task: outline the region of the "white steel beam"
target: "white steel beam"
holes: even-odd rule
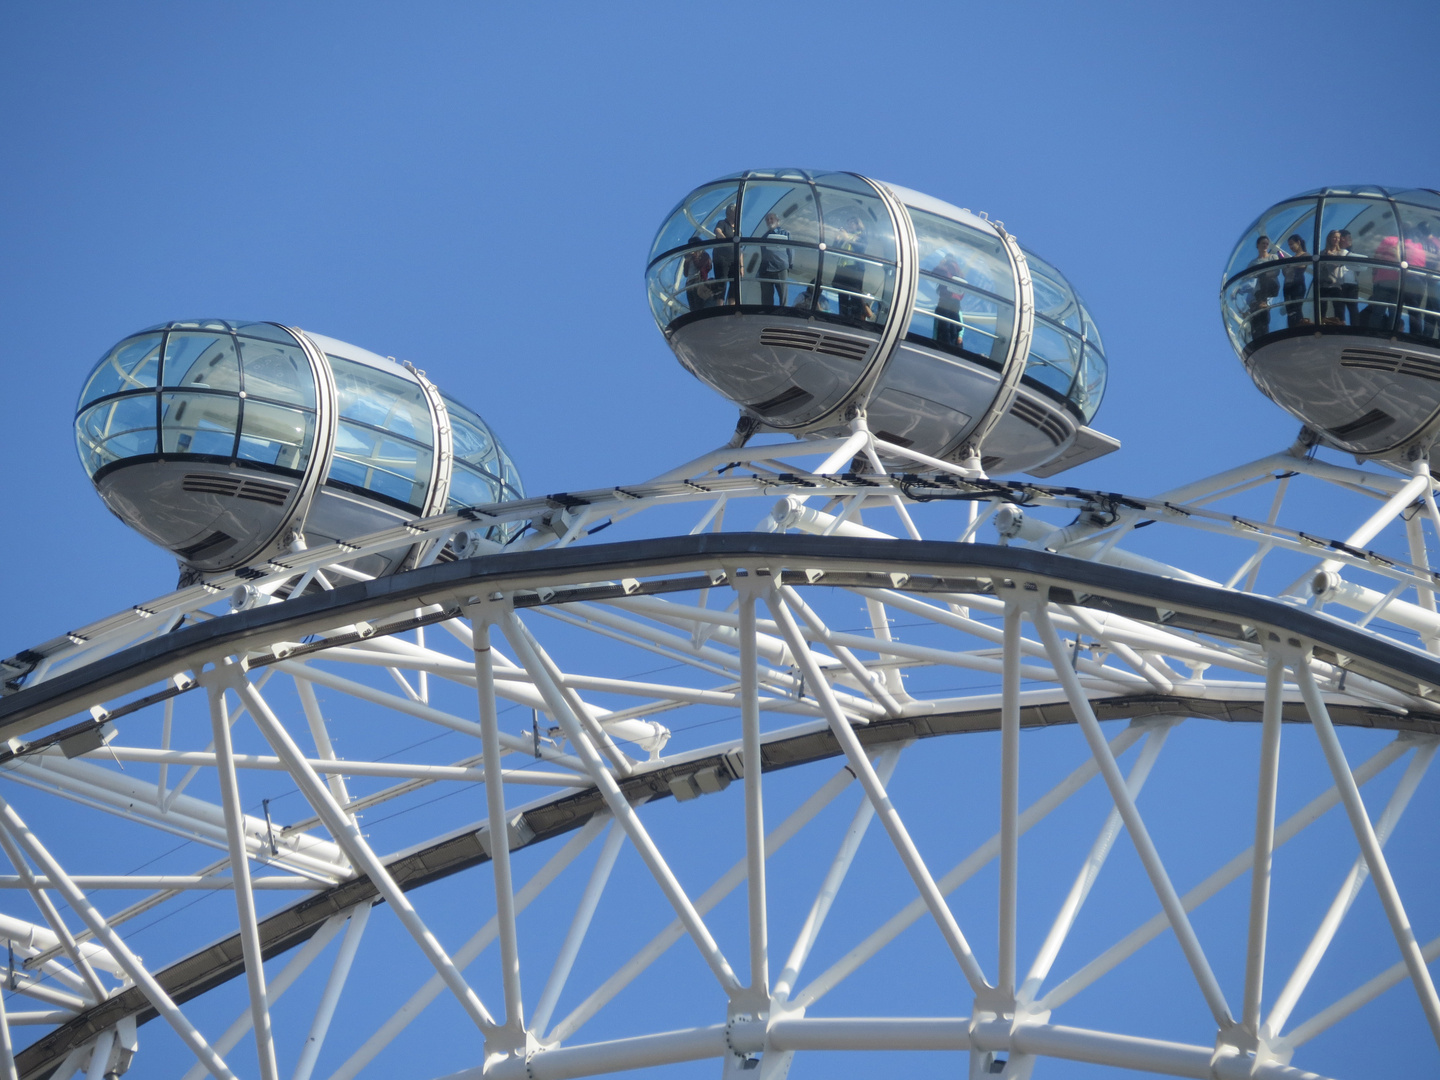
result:
[[[858,945],[792,998],[797,1005],[807,1007],[820,999],[892,941],[904,930],[926,914],[927,908],[922,898],[917,897],[869,935]],[[1019,832],[1021,836],[1082,788],[1099,771],[1095,761],[1089,758],[1019,815]],[[947,896],[998,856],[1001,838],[996,832],[937,882]],[[1122,754],[1141,737],[1145,728],[1132,724],[1117,734],[1110,744],[1113,753]]]
[[[1302,656],[1293,668],[1310,717],[1363,855],[1370,869],[1370,875],[1381,901],[1434,1037],[1440,1045],[1440,1000],[1372,825],[1323,699],[1309,669],[1308,656]],[[1428,470],[1415,481],[1429,482]]]
[[[1003,998],[1013,998],[1016,991],[1016,933],[1018,878],[1019,757],[1021,668],[1021,643],[1025,608],[1015,597],[1007,598],[1003,623],[1001,738],[1001,771],[998,925],[998,973],[996,986]]]
[[[309,1031],[292,1076],[292,1080],[309,1080],[321,1050],[360,943],[372,909],[370,904],[362,903],[351,910],[347,927]]]
[[[372,1033],[358,1049],[331,1075],[330,1080],[352,1080],[432,1002],[445,990],[445,984],[438,973],[430,977],[403,1005]],[[516,912],[521,912],[554,881],[559,874],[591,843],[609,819],[597,814],[577,830],[516,894]],[[498,921],[493,917],[454,954],[455,963],[463,968],[481,954],[495,939],[498,933]]]
[[[767,598],[767,604],[820,703],[830,727],[863,787],[930,912],[972,988],[977,994],[990,988],[961,930],[863,749],[783,600],[773,591]]]
[[[531,1018],[531,1031],[537,1039],[542,1039],[569,976],[625,839],[625,833],[618,823],[612,822],[585,888],[577,905],[571,924]]]
[[[1020,993],[1021,1000],[1033,1001],[1048,975],[1119,834],[1121,820],[1118,809],[1112,806],[1088,854],[1027,975]],[[1127,779],[1127,789],[1133,798],[1138,797],[1173,725],[1162,722],[1146,726],[1150,729],[1137,759]]]
[[[1265,1023],[1266,1033],[1272,1037],[1281,1032],[1359,892],[1368,873],[1368,866],[1362,854],[1357,857],[1301,958],[1274,1004]],[[1428,741],[1419,745],[1374,828],[1381,847],[1385,845],[1434,757],[1440,742]]]
[[[516,918],[510,858],[510,838],[500,764],[501,752],[498,734],[498,718],[490,643],[490,620],[485,608],[472,608],[468,611],[474,635],[474,658],[482,733],[490,856],[499,932],[503,992],[505,1003],[505,1026],[511,1038],[523,1040],[524,1024]]]
[[[646,830],[557,687],[553,685],[537,657],[531,652],[529,636],[512,610],[506,613],[502,626],[506,637],[541,689],[550,715],[560,724],[612,814],[620,823],[693,940],[706,963],[730,998],[742,988],[731,966]]]
[[[787,1000],[813,947],[874,815],[874,805],[863,796],[808,913],[774,989],[774,999],[782,1003]],[[882,784],[888,785],[899,759],[901,747],[895,744],[882,752],[876,763],[876,770]]]
[[[241,946],[252,1016],[252,1024],[262,1080],[279,1080],[275,1054],[254,895],[250,885],[249,861],[246,843],[246,826],[232,757],[233,749],[225,696],[233,681],[229,666],[204,673],[200,678],[208,694],[222,805],[226,827]]]
[[[1035,608],[1035,623],[1087,742],[1149,878],[1217,1024],[1223,1030],[1228,1029],[1234,1021],[1221,989],[1189,921],[1188,916],[1126,785],[1125,779],[1107,745],[1097,720],[1077,676],[1067,663],[1068,655],[1051,622],[1044,605]]]
[[[1049,992],[1036,1006],[1041,1010],[1053,1010],[1092,984],[1160,934],[1169,926],[1167,914],[1161,911]],[[1188,892],[1181,898],[1186,910],[1191,912],[1253,867],[1253,848],[1247,848]],[[1297,835],[1339,802],[1339,794],[1333,785],[1284,821],[1275,831],[1275,846],[1279,847]],[[1357,782],[1364,783],[1378,775],[1405,753],[1408,745],[1396,738],[1355,771]]]
[[[1275,842],[1275,823],[1285,668],[1284,659],[1276,649],[1267,651],[1267,674],[1263,710],[1248,930],[1246,967],[1241,1024],[1250,1037],[1258,1037],[1265,959],[1272,860]]]
[[[309,939],[298,949],[285,966],[267,986],[272,1008],[324,949],[339,931],[346,921],[349,912],[341,912],[326,920]],[[225,1056],[249,1032],[253,1017],[248,1007],[243,1010],[232,1024],[213,1045],[217,1053]],[[184,1076],[181,1080],[200,1080],[206,1071],[198,1062]]]
[[[440,975],[477,1027],[487,1035],[496,1027],[493,1018],[442,947],[361,834],[357,826],[344,812],[319,776],[306,764],[298,746],[248,681],[241,680],[236,689],[249,706],[253,720],[274,751],[287,765],[300,790],[357,870],[369,877],[427,959]]]
[[[743,778],[745,802],[745,843],[746,849],[750,979],[751,997],[769,999],[769,990],[765,839],[763,807],[761,747],[758,698],[759,694],[756,613],[756,588],[753,580],[748,579],[739,588],[739,639]]]
[[[57,883],[57,889],[119,964],[156,1010],[171,1026],[186,1045],[218,1080],[235,1080],[234,1075],[179,1009],[140,961],[74,884],[68,880],[61,868],[7,801],[0,797],[0,821],[34,863]]]
[[[548,1036],[549,1043],[558,1043],[567,1039],[686,933],[678,917],[651,940],[555,1026]],[[848,768],[840,769],[766,837],[766,857],[772,857],[848,785],[853,776]],[[702,915],[711,910],[745,879],[748,861],[742,857],[696,900],[696,908]]]
[[[108,992],[97,976],[59,912],[46,894],[7,830],[0,826],[0,844],[16,870],[20,879],[56,936],[61,947],[82,978],[95,1004],[106,999]]]

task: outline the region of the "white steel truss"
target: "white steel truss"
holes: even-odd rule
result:
[[[714,1058],[725,1075],[804,1076],[808,1051],[956,1053],[972,1076],[1029,1077],[1055,1058],[1180,1076],[1298,1078],[1327,1070],[1317,1035],[1360,1022],[1372,1000],[1405,983],[1417,1018],[1400,1062],[1440,1062],[1440,1005],[1432,975],[1440,907],[1397,859],[1414,858],[1404,818],[1440,745],[1440,583],[1425,561],[1440,532],[1428,463],[1404,475],[1337,465],[1297,448],[1149,498],[983,479],[923,458],[883,471],[907,453],[858,427],[843,439],[724,448],[648,483],[463,510],[209,580],[35,647],[4,662],[0,804],[0,927],[12,958],[0,1017],[0,1072],[19,1078],[119,1075],[138,1051],[138,1028],[158,1015],[190,1053],[184,1076],[379,1076],[398,1052],[442,1075],[561,1078]],[[1160,936],[1179,946],[1162,992],[1195,997],[1192,1042],[1133,1031],[1121,974]],[[1187,780],[1248,815],[1217,869],[1204,842],[1176,842],[1175,785]],[[1110,879],[1125,872],[1149,891],[1127,890],[1132,929],[1097,957],[1074,956]],[[1331,900],[1291,955],[1276,951],[1277,905],[1297,877]],[[985,788],[992,800],[980,831],[943,828],[943,786],[916,780],[943,763],[953,784]],[[1223,720],[1253,723],[1247,767],[1210,774],[1182,759],[1216,739]],[[1326,957],[1362,919],[1381,924],[1394,952],[1340,979]],[[458,530],[509,519],[532,526],[510,549],[458,561],[447,544]],[[1359,523],[1323,530],[1295,527],[1286,510],[1305,485],[1322,488]],[[470,1026],[445,1052],[412,1036],[416,1020],[445,995]],[[421,544],[416,570],[373,581],[349,565],[366,554]],[[207,1040],[185,1011],[199,995],[226,995],[236,1020]],[[104,851],[46,823],[57,803],[118,842]],[[1248,876],[1228,937],[1199,908]],[[1059,830],[1075,857],[1040,874],[1030,853]],[[388,994],[345,992],[385,947]],[[928,935],[930,969],[908,972],[904,942]],[[172,914],[181,928],[168,954],[146,930]],[[181,915],[223,889],[234,914]],[[473,925],[456,934],[450,889],[461,888]],[[1077,1000],[1110,1026],[1059,1023]],[[811,878],[795,877],[807,851],[824,853]],[[883,886],[880,911],[849,898]],[[865,1015],[814,1015],[835,1000]],[[895,1014],[919,992],[932,1010]],[[1339,858],[1319,866],[1314,835]]]

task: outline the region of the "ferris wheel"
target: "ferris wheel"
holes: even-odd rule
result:
[[[181,561],[178,589],[0,661],[0,843],[10,863],[0,913],[10,961],[0,1020],[0,1069],[25,1080],[125,1074],[346,1080],[369,1075],[554,1080],[665,1066],[668,1074],[1067,1076],[1087,1066],[1199,1078],[1334,1076],[1357,1043],[1386,1074],[1419,1075],[1436,1067],[1440,1010],[1430,966],[1440,952],[1440,896],[1425,876],[1435,848],[1409,806],[1435,798],[1427,774],[1440,739],[1440,615],[1427,551],[1440,537],[1429,452],[1440,418],[1440,196],[1382,188],[1322,189],[1268,210],[1239,243],[1221,291],[1227,330],[1257,385],[1305,424],[1292,446],[1156,494],[1096,492],[1049,479],[1120,444],[1094,427],[1108,368],[1096,324],[1063,275],[986,216],[855,174],[769,169],[703,184],[660,227],[646,276],[653,313],[682,365],[741,406],[730,442],[642,483],[533,497],[491,426],[412,367],[295,327],[217,319],[171,322],[130,336],[106,353],[86,384],[75,425],[82,460],[107,506]]]

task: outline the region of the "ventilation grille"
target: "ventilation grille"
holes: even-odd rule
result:
[[[1365,438],[1389,426],[1395,420],[1392,416],[1379,409],[1373,409],[1357,418],[1339,427],[1327,429],[1328,433],[1343,440],[1356,440]]]
[[[186,474],[182,481],[182,491],[213,494],[249,500],[275,506],[283,506],[288,500],[292,492],[291,488],[249,478],[241,478],[218,474]]]
[[[1025,398],[1017,395],[1014,400],[1010,410],[1011,414],[1039,430],[1049,438],[1055,446],[1061,446],[1070,435],[1068,428],[1050,411],[1029,401]]]
[[[1408,375],[1440,382],[1440,360],[1392,350],[1352,348],[1346,348],[1341,353],[1341,365],[1346,367]]]
[[[871,343],[867,340],[806,329],[783,327],[765,327],[760,334],[761,345],[779,346],[801,351],[810,351],[856,361],[863,361],[870,351]]]
[[[767,400],[751,404],[751,408],[758,412],[768,414],[782,414],[795,411],[813,399],[813,395],[797,385],[792,385],[787,389]]]

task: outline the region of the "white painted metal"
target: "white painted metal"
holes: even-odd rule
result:
[[[1427,970],[1440,944],[1418,946],[1404,919],[1425,897],[1402,896],[1382,851],[1439,745],[1429,684],[1332,650],[1285,673],[1262,629],[1238,638],[1145,609],[1149,584],[1100,604],[1039,574],[924,585],[930,566],[867,555],[805,561],[718,556],[670,566],[643,554],[554,577],[517,575],[494,596],[448,587],[360,603],[342,615],[188,656],[171,671],[114,679],[84,702],[37,712],[39,737],[89,715],[123,730],[124,740],[82,748],[12,746],[0,779],[63,796],[80,812],[103,811],[111,828],[172,835],[231,853],[221,864],[67,874],[17,845],[0,899],[33,895],[46,919],[17,950],[30,974],[18,987],[49,1011],[0,1015],[0,1032],[50,1029],[112,994],[100,976],[129,976],[153,1003],[158,985],[135,976],[117,928],[188,893],[234,889],[251,1006],[212,1048],[192,1049],[213,1068],[253,1027],[267,1076],[265,1024],[286,1022],[274,1003],[339,931],[345,915],[328,915],[267,987],[257,960],[269,910],[367,876],[418,945],[420,989],[349,1052],[335,1080],[385,1068],[379,1056],[448,985],[488,1037],[488,1076],[577,1076],[712,1057],[732,1076],[760,1057],[760,1077],[777,1079],[814,1049],[883,1053],[903,1048],[1011,1056],[1011,1069],[1046,1074],[1045,1057],[1195,1076],[1299,1077],[1289,1055],[1408,976],[1433,1025],[1440,1010]],[[482,509],[488,520],[543,520],[512,550],[582,547],[596,525],[642,520],[647,509],[693,510],[692,536],[719,534],[726,520],[878,543],[896,536],[974,539],[1000,508],[1023,502],[1024,521],[1008,543],[1198,584],[1220,579],[1247,590],[1307,563],[1334,576],[1313,606],[1328,604],[1371,642],[1440,639],[1428,553],[1440,530],[1428,469],[1401,477],[1280,453],[1147,499],[1030,485],[1005,488],[909,454],[926,477],[835,475],[853,457],[906,459],[904,448],[874,441],[860,416],[843,439],[724,448],[648,484]],[[1260,718],[1255,844],[1181,896],[1170,881],[1199,877],[1185,855],[1150,843],[1136,800],[1176,719],[1197,713]],[[270,613],[299,581],[385,588],[345,564],[368,553],[414,550],[457,583],[474,571],[437,561],[442,542],[474,520],[452,513],[258,567],[253,577],[220,576],[42,647],[25,687],[39,688],[136,642],[162,643],[175,626],[222,618],[230,589],[248,583]],[[898,750],[955,715],[995,732],[1000,801],[994,837],[936,877],[894,807],[916,814]],[[1167,929],[1174,930],[1210,1010],[1209,1035],[1192,1046],[1128,1034],[1121,1000],[1114,1031],[1083,1031],[1047,1022],[1062,1008]],[[1269,882],[1285,873],[1274,853],[1337,804],[1344,805],[1363,847],[1297,969],[1261,1024],[1267,940],[1278,932]],[[779,768],[790,748],[822,741],[849,764],[864,790],[818,886],[803,895],[801,928],[770,988],[776,853],[849,784],[844,769],[766,836],[765,811],[812,770]],[[980,1006],[976,1019],[876,1016],[839,1019],[804,1015],[863,965],[880,976],[890,942],[929,913]],[[1099,772],[1115,806],[1083,832],[1090,851],[1074,881],[1057,883],[1058,916],[1018,988],[1025,835]],[[410,904],[399,867],[435,844],[462,844],[483,826],[493,860],[471,941],[447,957]],[[1054,988],[1046,983],[1124,824],[1164,909]],[[846,930],[831,916],[877,812],[919,896],[806,985],[796,985],[818,941]],[[1401,965],[1353,974],[1355,989],[1288,1032],[1289,1017],[1375,865],[1374,881],[1403,952]],[[578,986],[587,943],[609,935],[626,882],[610,872],[629,837],[677,916],[606,980]],[[628,986],[655,1002],[658,958],[688,933],[724,993],[725,1013],[669,1033],[615,1000]],[[699,796],[728,812],[745,852],[709,889],[690,900],[677,859],[649,826]],[[1239,1019],[1233,1019],[1187,914],[1250,871]],[[1336,784],[1277,826],[1279,719],[1299,720],[1303,703],[1324,746]],[[1021,728],[1075,717],[1093,756],[1024,811],[1018,796],[1039,747]],[[946,899],[996,859],[1000,889],[993,989]],[[363,915],[352,919],[292,1074],[310,1080],[324,1038],[339,1041],[346,1003],[339,994],[362,947]],[[526,1024],[519,973],[533,942],[518,931],[521,914],[540,894],[560,898],[569,931],[552,933],[550,974]],[[395,855],[382,857],[363,840],[380,806],[414,809],[429,792],[472,792],[488,811],[478,822],[409,815]],[[263,820],[242,814],[237,780],[293,779],[317,816],[275,827],[280,852],[270,853]],[[399,761],[355,751],[347,714],[383,708],[417,738],[465,739]],[[1289,499],[1305,483],[1366,503],[1360,527],[1292,528]],[[1221,572],[1126,545],[1150,521],[1235,553]],[[189,707],[227,662],[258,675],[237,685],[242,708],[212,716],[213,745],[196,749]],[[705,919],[744,881],[749,979],[732,971]],[[154,893],[108,917],[91,901],[84,931],[70,935],[44,894],[128,889]],[[1407,732],[1351,773],[1332,730],[1339,713]],[[459,972],[494,941],[506,1011],[503,1037]],[[1371,828],[1358,789],[1416,748],[1380,819]],[[551,860],[518,890],[509,882],[511,845],[556,844]],[[99,1026],[51,1059],[57,1079],[84,1067],[112,1027]],[[599,813],[532,841],[526,830],[568,799]],[[615,823],[587,879],[559,876],[614,815]],[[258,687],[275,670],[295,678],[295,713]],[[124,718],[132,700],[159,687],[153,729]],[[234,754],[246,713],[274,754]],[[486,642],[492,604],[516,660]],[[1132,716],[1107,747],[1098,715]],[[590,662],[582,641],[637,663]],[[454,705],[453,688],[475,688],[479,709]],[[1115,759],[1146,738],[1126,777]],[[155,1008],[186,1035],[175,1006]],[[1261,498],[1259,517],[1232,509]],[[954,734],[913,753],[940,753]],[[1022,608],[1041,640],[1025,636]],[[424,637],[427,619],[448,632]]]

